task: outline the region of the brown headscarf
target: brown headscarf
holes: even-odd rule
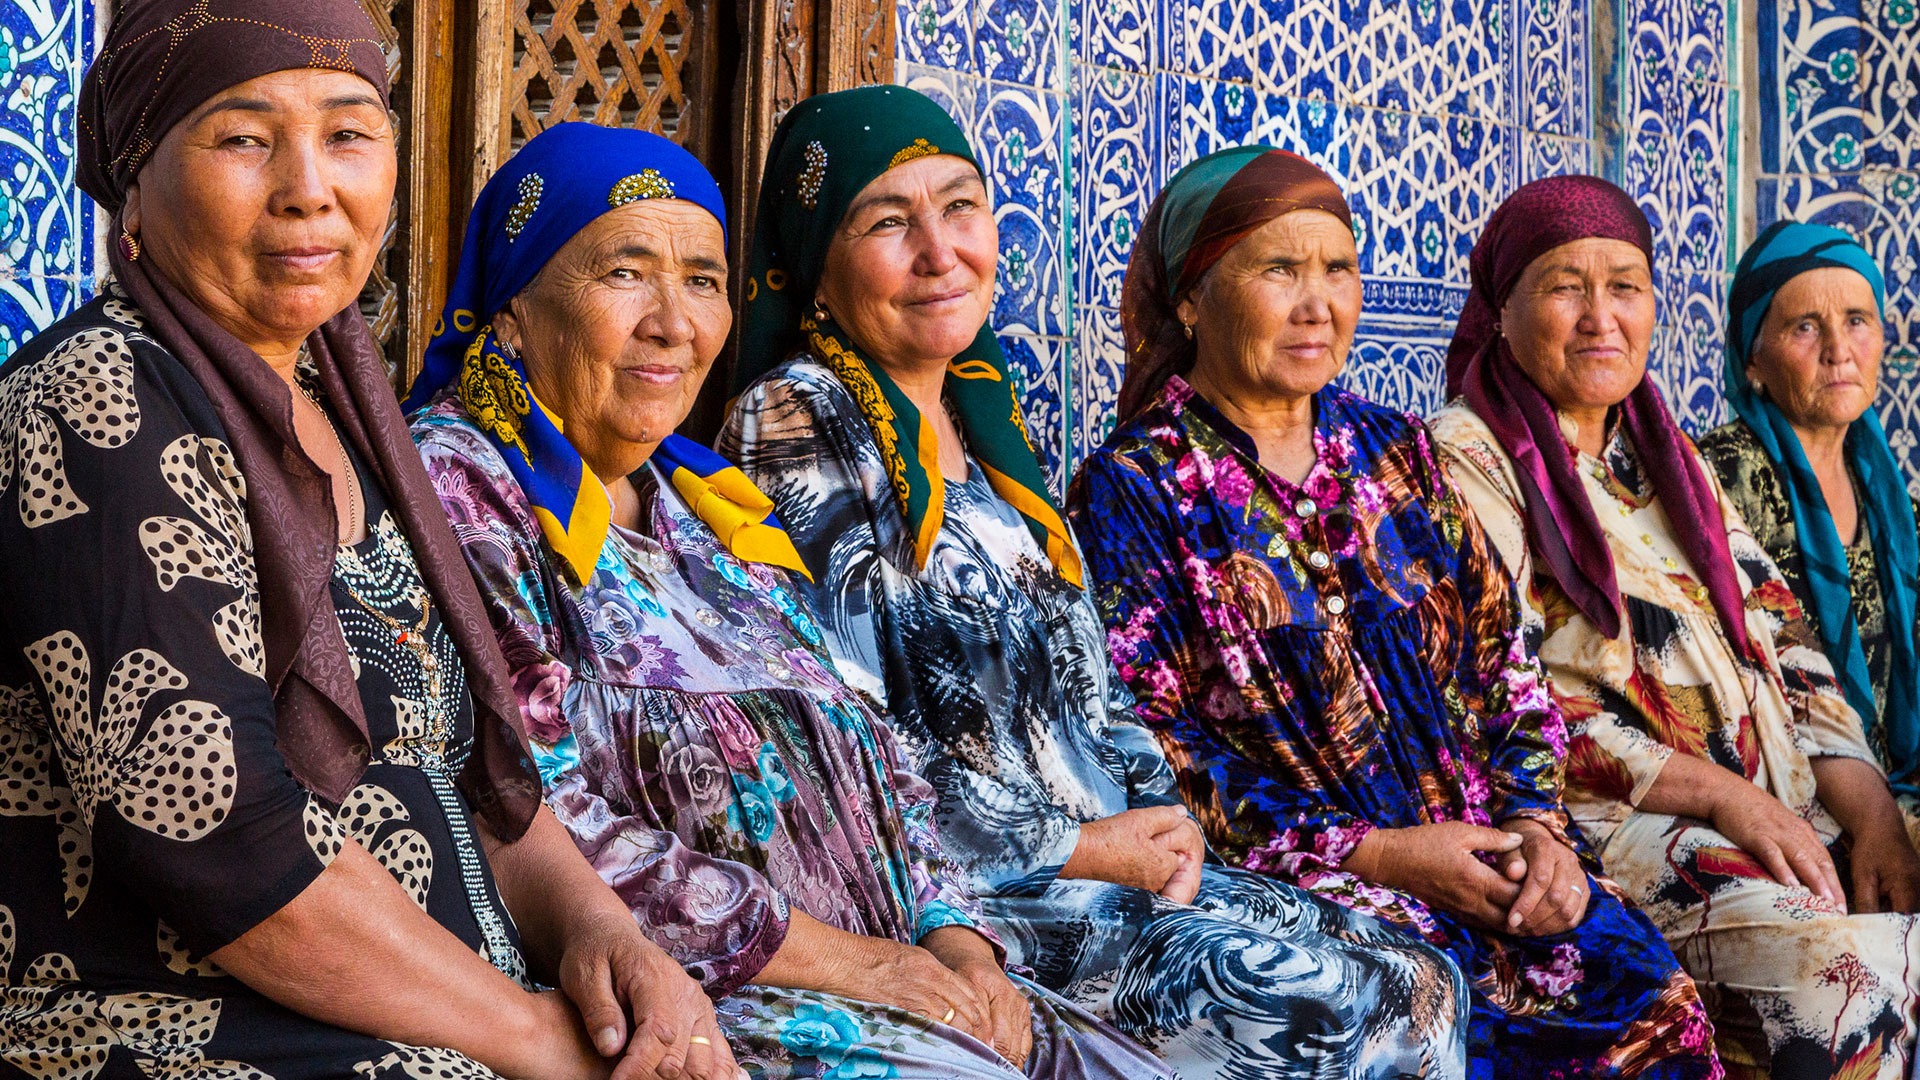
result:
[[[332,801],[343,801],[364,771],[370,751],[367,722],[329,591],[338,529],[329,480],[300,449],[294,430],[290,387],[259,356],[211,318],[171,280],[111,245],[112,274],[149,321],[150,333],[198,380],[222,423],[247,485],[247,514],[255,547],[266,671],[277,709],[277,745],[298,782]],[[387,97],[386,64],[372,25],[354,0],[131,0],[116,16],[100,56],[87,74],[81,96],[79,185],[116,218],[142,165],[169,129],[210,97],[241,82],[273,72],[313,68],[354,72]],[[344,438],[369,462],[418,558],[424,580],[463,656],[474,710],[476,748],[459,783],[491,830],[504,841],[518,838],[530,823],[541,799],[503,659],[451,529],[412,442],[365,319],[352,305],[310,334],[308,345]]]
[[[1124,283],[1122,323],[1128,365],[1117,405],[1122,422],[1150,404],[1170,376],[1191,370],[1196,347],[1177,317],[1176,304],[1235,244],[1274,218],[1299,209],[1329,212],[1351,228],[1349,207],[1334,180],[1304,157],[1263,145],[1220,150],[1183,167],[1153,201],[1130,259]]]
[[[1498,325],[1498,314],[1528,265],[1554,248],[1584,238],[1608,238],[1632,243],[1652,260],[1651,226],[1630,195],[1605,180],[1587,176],[1558,176],[1520,187],[1495,210],[1470,256],[1471,290],[1448,350],[1447,394],[1464,397],[1513,460],[1524,500],[1528,546],[1582,614],[1609,639],[1618,635],[1624,610],[1608,545],[1553,405],[1520,366]],[[1617,408],[1622,425],[1678,532],[1675,539],[1701,577],[1729,639],[1743,655],[1750,655],[1742,594],[1722,520],[1719,504],[1686,436],[1678,428],[1652,381],[1644,377]]]

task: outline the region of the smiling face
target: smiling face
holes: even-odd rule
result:
[[[1277,216],[1241,240],[1208,270],[1197,287],[1175,307],[1179,320],[1192,327],[1196,359],[1189,379],[1208,392],[1250,405],[1298,400],[1319,391],[1341,371],[1351,346],[1363,300],[1353,231],[1332,214],[1319,210],[1300,210]]]
[[[567,242],[494,320],[497,336],[521,353],[535,397],[561,418],[567,439],[602,480],[621,478],[638,468],[689,413],[708,371],[725,341],[731,324],[724,233],[716,218],[695,204],[670,198],[632,202],[603,214]]]
[[[141,241],[143,259],[183,291],[215,321],[263,356],[294,351],[310,332],[354,302],[367,279],[389,219],[397,165],[390,117],[372,86],[353,73],[291,69],[251,79],[214,96],[167,133],[129,190],[123,223]]]
[[[1632,243],[1613,239],[1583,238],[1551,249],[1526,267],[1501,311],[1501,328],[1518,363],[1539,389],[1562,412],[1579,417],[1601,414],[1626,398],[1643,379],[1656,313],[1650,266],[1644,253]]]
[[[1802,429],[1844,428],[1860,417],[1874,400],[1886,342],[1872,287],[1858,272],[1840,267],[1825,267],[1798,274],[1777,290],[1752,345],[1747,368],[1748,378],[1758,381],[1791,424]]]
[[[992,302],[998,242],[997,229],[980,174],[971,163],[950,155],[933,155],[892,168],[868,184],[850,204],[828,250],[817,296],[841,328],[879,363],[890,370],[913,371],[943,367],[972,343],[987,319]]]

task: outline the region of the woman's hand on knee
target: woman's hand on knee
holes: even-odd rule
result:
[[[698,982],[688,976],[673,959],[644,936],[629,916],[572,936],[559,965],[560,987],[578,1010],[596,1049],[613,1064],[613,1080],[734,1080],[743,1075],[720,1032],[711,1002]]]
[[[1503,830],[1519,834],[1524,838],[1520,847],[1506,855],[1502,873],[1521,886],[1519,894],[1508,910],[1505,923],[1507,931],[1526,936],[1548,936],[1572,929],[1584,919],[1590,893],[1587,875],[1576,853],[1544,826],[1527,818],[1514,818],[1500,824]]]
[[[1744,779],[1735,778],[1735,782],[1724,785],[1715,799],[1710,819],[1712,827],[1758,862],[1779,884],[1803,887],[1845,910],[1846,899],[1839,875],[1822,839],[1807,821],[1764,790]]]
[[[1182,828],[1193,820],[1187,810],[1179,805],[1133,808],[1118,814],[1083,823],[1075,850],[1061,871],[1059,877],[1100,880],[1159,893],[1173,880],[1181,865],[1178,846],[1174,842]]]
[[[1007,976],[989,943],[972,930],[959,926],[948,926],[932,931],[923,940],[923,945],[951,971],[971,986],[987,1011],[989,1035],[972,1032],[1015,1067],[1022,1067],[1031,1051],[1033,1039],[1031,1005],[1020,990]]]

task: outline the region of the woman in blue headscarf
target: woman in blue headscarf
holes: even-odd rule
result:
[[[1920,904],[1920,859],[1903,833],[1920,836],[1920,670],[1915,654],[1916,576],[1920,571],[1915,506],[1877,415],[1872,411],[1884,349],[1884,279],[1869,253],[1838,228],[1783,220],[1765,229],[1743,256],[1731,287],[1725,391],[1735,419],[1705,436],[1699,444],[1752,532],[1773,558],[1810,621],[1906,814],[1907,822],[1884,821],[1885,838],[1855,837],[1851,859],[1856,908],[1913,912]],[[1879,785],[1881,778],[1863,774],[1861,784]]]
[[[486,184],[469,222],[460,270],[409,404],[415,437],[502,646],[549,804],[643,929],[705,985],[738,1061],[757,1077],[1128,1078],[1164,1075],[1153,1058],[1096,1019],[1002,971],[1004,951],[948,868],[932,824],[933,791],[905,767],[891,731],[838,676],[788,574],[806,572],[765,496],[712,452],[675,435],[729,331],[724,203],[714,179],[686,151],[653,134],[569,122],[541,132]]]

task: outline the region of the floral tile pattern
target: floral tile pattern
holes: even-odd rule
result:
[[[1878,407],[1896,452],[1907,464],[1911,487],[1920,494],[1920,187],[1920,4],[1912,0],[1762,0],[1759,6],[1759,174],[1755,186],[1755,216],[1760,227],[1782,218],[1831,224],[1850,232],[1873,253],[1888,281],[1887,348]]]
[[[5,105],[5,121],[0,126],[0,363],[20,344],[82,303],[93,292],[95,207],[74,185],[74,125],[80,76],[94,53],[94,6],[82,0],[12,0],[0,8],[0,99]]]

